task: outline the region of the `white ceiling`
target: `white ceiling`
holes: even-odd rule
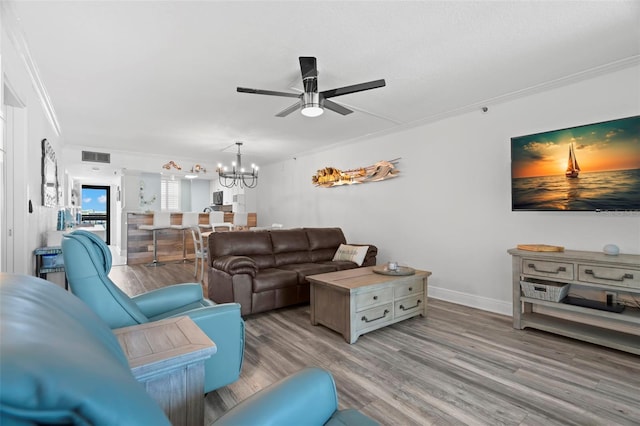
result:
[[[219,161],[230,162],[236,148],[221,153],[236,141],[244,141],[245,160],[267,163],[381,132],[389,132],[477,108],[579,77],[638,60],[640,53],[640,1],[319,1],[174,1],[22,1],[10,3],[55,109],[64,144],[109,152],[129,151],[195,159],[212,169]],[[319,91],[382,78],[386,79],[386,87],[331,99],[356,111],[345,117],[330,111],[317,118],[307,118],[296,112],[282,119],[274,116],[295,99],[237,93],[236,86],[295,92],[301,88],[298,56],[317,56]]]

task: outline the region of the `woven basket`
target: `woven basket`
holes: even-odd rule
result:
[[[540,280],[529,279],[529,281],[520,281],[520,283],[523,293],[526,297],[555,302],[559,302],[566,297],[569,289],[569,284],[559,283]]]

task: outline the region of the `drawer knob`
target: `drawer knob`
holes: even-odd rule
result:
[[[373,300],[378,300],[378,296],[373,296]]]
[[[528,266],[530,268],[537,272],[548,273],[553,274],[557,274],[561,272],[566,272],[566,268],[562,266],[558,267],[555,271],[549,270],[538,269],[534,263],[529,263]]]
[[[408,290],[411,291],[414,289],[411,287],[409,287]]]
[[[421,301],[420,298],[415,305],[410,307],[405,308],[404,305],[400,305],[399,308],[400,309],[404,311],[410,310],[416,308],[420,305]]]
[[[627,273],[626,273],[620,278],[611,278],[607,277],[599,276],[591,269],[585,269],[585,274],[591,275],[596,279],[606,280],[620,282],[624,281],[626,279],[632,279],[634,278],[633,274]]]
[[[362,317],[361,320],[367,323],[371,322],[384,318],[390,311],[386,309],[385,309],[382,315],[382,316],[375,318],[371,319],[367,319],[366,315]]]

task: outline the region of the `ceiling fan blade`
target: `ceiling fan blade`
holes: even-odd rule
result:
[[[237,91],[242,93],[246,93],[266,95],[286,97],[300,98],[301,94],[296,94],[284,92],[266,90],[256,89],[249,88],[237,87]]]
[[[303,80],[310,77],[317,77],[317,63],[315,57],[299,57],[302,78]]]
[[[316,57],[299,57],[301,72],[302,79],[303,83],[304,92],[309,93],[315,93],[318,91],[317,82],[317,74]]]
[[[279,117],[284,117],[299,109],[301,105],[300,102],[298,102],[294,104],[281,111],[275,116]]]
[[[333,89],[321,92],[324,98],[327,98],[344,95],[357,92],[368,90],[385,86],[386,84],[384,79],[379,79],[381,80],[377,80],[359,84]]]
[[[332,101],[328,100],[325,99],[323,105],[324,103],[324,107],[328,109],[343,115],[347,115],[353,112],[353,111],[343,106]]]

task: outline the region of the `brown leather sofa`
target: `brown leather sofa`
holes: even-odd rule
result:
[[[359,267],[356,263],[349,261],[332,261],[334,255],[341,244],[346,244],[345,236],[340,228],[302,228],[298,229],[230,232],[216,232],[209,235],[208,250],[208,297],[217,303],[236,302],[241,304],[241,315],[247,315],[301,303],[308,303],[310,299],[310,289],[305,276]],[[376,265],[377,247],[370,244],[361,267]]]

